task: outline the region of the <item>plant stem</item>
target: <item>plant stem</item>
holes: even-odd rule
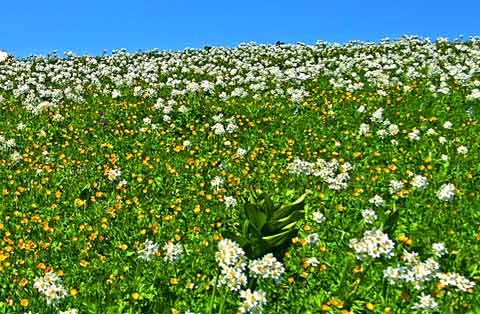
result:
[[[217,313],[221,314],[223,313],[224,305],[225,304],[226,292],[224,288],[224,292],[222,294],[222,299],[220,305],[219,312]]]
[[[210,300],[208,313],[210,314],[214,313],[212,312],[213,308],[213,303],[215,298],[217,282],[218,280],[219,275],[218,272],[215,278],[213,289],[213,292]]]

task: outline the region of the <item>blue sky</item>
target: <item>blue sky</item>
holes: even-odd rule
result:
[[[351,40],[377,41],[384,37],[396,38],[404,34],[436,37],[441,36],[453,39],[460,35],[480,35],[480,1],[469,0],[445,1],[400,0],[366,1],[331,1],[235,0],[212,1],[178,0],[165,1],[159,0],[114,1],[110,0],[79,0],[75,1],[59,0],[34,1],[6,0],[0,2],[0,49],[20,57],[37,54],[45,54],[56,49],[61,53],[68,50],[81,54],[87,53],[97,55],[106,50],[125,48],[132,52],[157,48],[164,50],[180,50],[187,47],[220,46],[235,46],[242,42],[273,43],[278,40],[290,43],[300,42],[313,43],[317,40],[326,40],[330,42],[343,42]]]

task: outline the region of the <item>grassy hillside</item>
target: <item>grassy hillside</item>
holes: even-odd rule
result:
[[[23,59],[2,56],[0,76],[0,313],[273,313],[478,313],[480,309],[480,194],[480,41],[473,39],[466,42],[432,41],[406,36],[396,42],[299,45],[243,45],[233,49],[222,48],[131,54],[121,50],[106,56],[53,55]],[[270,216],[282,203],[285,214]],[[298,201],[290,210],[285,204]]]

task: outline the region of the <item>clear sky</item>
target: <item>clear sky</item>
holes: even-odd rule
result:
[[[377,41],[385,37],[396,38],[404,34],[435,37],[441,36],[453,39],[460,35],[480,35],[480,0],[433,1],[389,0],[378,1],[300,0],[225,0],[221,1],[201,0],[130,0],[43,0],[2,0],[0,4],[0,49],[20,57],[37,54],[45,54],[56,49],[60,53],[69,50],[79,54],[101,54],[105,48],[109,53],[112,49],[125,48],[132,52],[157,48],[164,50],[180,50],[187,47],[220,46],[235,46],[242,42],[274,43],[278,40],[289,43],[303,42],[314,43],[317,39],[332,42],[343,42],[351,40]]]

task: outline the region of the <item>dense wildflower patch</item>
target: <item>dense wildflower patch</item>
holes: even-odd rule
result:
[[[129,53],[123,50],[101,56],[52,55],[18,59],[0,52],[0,313],[411,313],[420,312],[457,313],[479,312],[480,246],[480,160],[480,41],[474,38],[466,41],[431,40],[412,37],[373,43],[270,45],[243,44],[236,48],[211,47],[173,52]],[[243,232],[246,194],[253,190],[270,195],[267,204],[286,204],[303,195],[301,212],[271,218],[279,231],[288,220],[289,241],[274,251],[254,257],[234,239]]]

